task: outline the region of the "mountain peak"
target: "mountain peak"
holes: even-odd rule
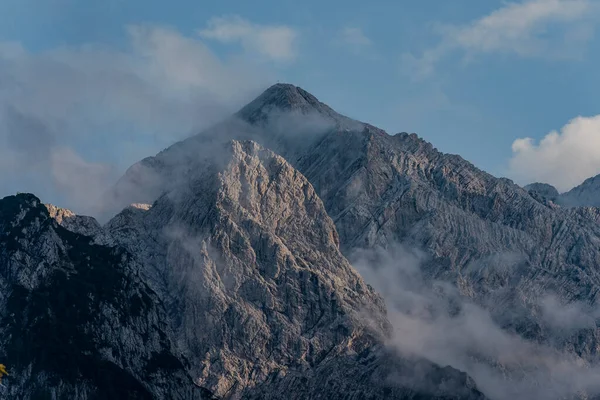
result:
[[[271,86],[262,93],[256,100],[261,100],[262,103],[276,106],[282,109],[291,109],[302,108],[308,105],[311,106],[316,107],[321,104],[317,98],[313,95],[301,88],[292,84],[284,83],[278,83]]]
[[[560,204],[567,207],[576,207],[587,206],[600,207],[600,175],[596,175],[585,180],[584,182],[565,193],[561,194],[560,199]]]
[[[254,100],[238,111],[237,116],[251,123],[263,122],[269,119],[271,115],[283,112],[298,112],[302,114],[316,113],[321,115],[336,122],[347,119],[349,119],[339,114],[325,104],[319,101],[314,95],[299,87],[291,84],[283,83],[277,83],[268,88]]]
[[[557,189],[553,186],[547,183],[535,182],[524,186],[524,189],[531,193],[535,192],[543,197],[548,199],[554,201],[559,197],[559,193]]]
[[[50,217],[54,219],[58,224],[71,231],[80,234],[88,236],[95,236],[101,232],[101,227],[94,217],[78,215],[68,209],[55,206],[51,204],[44,204],[48,212]]]

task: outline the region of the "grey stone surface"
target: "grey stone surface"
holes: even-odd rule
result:
[[[14,398],[35,399],[43,397],[84,399],[111,398],[177,399],[214,398],[234,399],[287,398],[485,399],[471,378],[453,368],[439,366],[422,358],[403,356],[386,347],[391,330],[382,299],[368,286],[343,256],[335,226],[309,181],[283,158],[251,141],[230,141],[191,161],[185,173],[152,204],[131,204],[100,229],[94,221],[53,206],[45,206],[31,194],[0,200],[0,225],[4,234],[0,243],[0,271],[2,300],[0,354],[12,372],[2,393]]]
[[[598,175],[587,179],[582,183],[569,191],[560,195],[557,201],[567,207],[574,207],[587,206],[600,207],[600,175]]]
[[[399,243],[423,250],[426,256],[420,270],[425,282],[443,282],[456,288],[463,301],[472,303],[489,313],[494,323],[527,343],[544,346],[578,365],[597,365],[600,334],[597,327],[598,292],[600,288],[600,216],[595,199],[597,186],[594,177],[567,194],[559,195],[548,185],[537,184],[522,188],[510,181],[485,173],[458,156],[441,153],[414,134],[402,133],[393,136],[371,125],[345,118],[296,86],[280,84],[273,87],[228,120],[131,167],[111,194],[112,207],[127,207],[100,229],[94,221],[48,205],[53,225],[89,238],[87,246],[125,252],[129,257],[123,268],[152,293],[157,310],[149,310],[147,318],[163,322],[167,343],[151,342],[150,349],[164,348],[179,359],[194,383],[223,398],[483,398],[472,379],[456,369],[390,350],[388,343],[392,329],[382,300],[345,259],[358,249],[390,248]],[[4,252],[2,294],[12,285],[37,287],[52,269],[39,263],[41,254],[63,266],[65,240],[47,239],[47,234],[3,239],[7,246],[33,246],[39,254]],[[591,309],[584,320],[557,334],[555,323],[544,315],[544,303],[550,294],[557,309]],[[158,394],[155,382],[137,372],[150,353],[143,352],[116,363],[148,390]],[[509,386],[513,376],[532,372],[518,370],[500,357],[486,361],[505,375]],[[125,323],[128,335],[135,338],[144,325]],[[16,211],[10,229],[27,226]],[[109,348],[121,348],[123,342],[113,336]],[[126,301],[134,292],[125,291],[119,302]],[[568,394],[590,399],[595,393]]]
[[[123,249],[92,244],[92,238],[66,229],[57,223],[55,209],[44,206],[34,195],[21,194],[0,199],[0,358],[10,374],[4,377],[0,395],[8,399],[74,399],[78,400],[120,398],[151,399],[161,398],[178,399],[207,399],[211,397],[209,392],[195,385],[188,371],[186,359],[173,343],[165,313],[156,295],[139,276],[139,267]],[[62,217],[71,218],[69,212],[62,212]]]
[[[425,388],[417,386],[420,379],[407,380],[410,363],[398,356],[385,355],[390,371],[381,368],[382,360],[372,355],[363,363],[364,353],[377,354],[391,331],[382,300],[363,281],[340,252],[338,235],[319,198],[306,178],[279,156],[251,141],[232,141],[219,152],[219,164],[212,157],[197,159],[180,185],[164,193],[149,210],[135,214],[136,222],[126,222],[128,228],[137,227],[136,231],[121,235],[123,213],[107,224],[107,230],[143,264],[148,278],[167,303],[176,338],[188,355],[196,382],[219,396],[237,398],[368,398],[385,393],[387,398],[444,398],[460,394],[458,398],[483,398],[466,375],[452,369],[444,370],[424,360],[417,361],[435,371],[438,381]],[[403,371],[404,380],[393,378],[394,364]]]
[[[414,134],[400,133],[393,136],[371,125],[351,120],[338,114],[301,89],[290,85],[275,85],[236,115],[236,119],[178,144],[145,161],[148,175],[166,182],[147,199],[130,198],[126,201],[152,201],[180,176],[185,176],[181,169],[181,159],[206,152],[214,143],[237,138],[251,138],[283,155],[311,183],[336,226],[342,252],[347,255],[358,249],[387,248],[399,243],[423,250],[428,257],[421,270],[426,280],[447,282],[457,288],[462,297],[486,310],[497,324],[527,341],[548,346],[583,365],[597,363],[599,334],[595,323],[556,337],[554,329],[543,316],[540,304],[551,294],[561,307],[580,306],[597,308],[597,294],[600,287],[600,231],[597,208],[568,208],[552,187],[540,184],[524,189],[505,178],[497,178],[478,169],[459,156],[442,153]],[[123,187],[135,187],[135,176],[125,176],[122,181]],[[594,205],[587,193],[577,205]],[[294,124],[284,125],[286,112],[294,116]],[[591,178],[585,185],[588,193],[594,191]],[[307,118],[311,122],[303,126],[298,116]],[[494,360],[499,369],[509,368]]]

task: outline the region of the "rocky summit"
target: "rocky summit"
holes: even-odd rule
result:
[[[600,207],[600,175],[598,175],[587,179],[582,183],[569,191],[560,195],[559,200],[560,203],[567,207]]]
[[[299,87],[278,83],[225,121],[132,166],[104,199],[103,224],[23,194],[0,200],[0,310],[1,324],[0,357],[11,371],[0,391],[10,398],[303,399],[586,399],[600,394],[598,295],[600,288],[600,215],[592,202],[568,206],[550,185],[536,184],[524,188],[481,171],[459,156],[442,153],[413,133],[391,135],[371,125],[342,116]]]

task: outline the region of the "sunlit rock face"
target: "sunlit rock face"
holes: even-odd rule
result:
[[[385,394],[388,398],[439,397],[458,394],[466,398],[483,398],[469,377],[453,369],[444,369],[424,360],[406,360],[385,349],[384,344],[391,330],[382,300],[360,277],[340,252],[338,235],[319,198],[306,178],[281,157],[251,141],[233,141],[224,145],[216,162],[210,157],[196,160],[182,185],[164,193],[149,210],[135,213],[135,221],[126,225],[135,231],[121,236],[123,214],[108,223],[107,230],[126,248],[136,255],[148,279],[165,300],[177,342],[192,361],[191,370],[198,384],[223,397],[238,396],[245,398],[279,398],[284,392],[286,398],[377,398]],[[424,379],[417,379],[412,364],[423,366]],[[444,380],[452,381],[453,389],[442,386]]]
[[[382,299],[366,284],[341,253],[337,230],[309,181],[281,157],[252,141],[231,141],[223,145],[218,154],[194,160],[185,176],[161,195],[153,204],[131,204],[100,229],[95,221],[40,202],[34,195],[11,196],[0,201],[2,317],[0,356],[8,361],[11,374],[3,390],[10,397],[29,399],[46,398],[234,399],[295,398],[485,399],[470,376],[453,368],[439,366],[418,356],[402,356],[386,346],[392,332]]]
[[[538,344],[564,355],[563,359],[588,369],[586,373],[595,374],[600,335],[594,324],[557,325],[547,306],[547,299],[558,299],[557,310],[597,307],[597,295],[600,283],[597,267],[600,263],[600,232],[598,211],[589,200],[571,205],[564,200],[573,194],[560,195],[549,185],[537,184],[522,188],[507,179],[497,178],[478,169],[457,155],[444,154],[414,134],[402,133],[391,135],[371,125],[352,120],[337,113],[303,90],[292,85],[277,84],[236,114],[235,119],[175,145],[154,157],[143,160],[145,175],[165,183],[148,198],[127,198],[128,202],[138,201],[153,202],[181,177],[187,177],[190,160],[207,153],[218,154],[214,146],[235,139],[251,139],[281,155],[310,182],[336,227],[342,253],[349,257],[359,249],[387,249],[400,244],[422,251],[425,256],[419,268],[425,284],[448,283],[459,292],[462,301],[481,307],[498,327],[530,343]],[[527,371],[544,370],[550,382],[554,380],[552,368],[538,365],[542,358],[531,357],[537,360],[526,367]],[[501,377],[505,371],[521,370],[522,366],[492,359]],[[126,174],[120,183],[124,187],[138,187],[135,175]],[[562,388],[567,394],[580,391],[568,385]],[[590,188],[595,179],[590,179],[585,186]],[[524,380],[529,375],[518,372]]]

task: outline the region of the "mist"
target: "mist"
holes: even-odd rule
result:
[[[220,59],[200,38],[185,36],[170,28],[143,25],[126,27],[127,45],[123,48],[113,48],[92,43],[75,47],[63,47],[32,53],[17,43],[0,42],[0,196],[23,192],[32,192],[46,202],[52,202],[80,213],[94,213],[93,205],[107,189],[111,187],[131,164],[191,135],[199,132],[225,118],[259,93],[272,81],[269,70],[241,57],[235,60]]]
[[[163,193],[169,192],[172,197],[183,190],[187,190],[193,180],[199,180],[199,176],[207,169],[223,167],[222,163],[229,161],[231,147],[227,144],[232,140],[252,140],[283,157],[293,165],[318,138],[339,127],[339,123],[336,119],[313,110],[292,110],[284,111],[277,108],[265,109],[263,120],[251,123],[245,120],[243,115],[235,114],[198,133],[171,146],[153,157],[147,157],[131,166],[117,182],[101,195],[93,208],[87,208],[101,222],[105,222],[122,209],[132,203],[151,203]],[[358,128],[361,123],[354,122]]]
[[[509,400],[583,398],[600,393],[600,365],[566,353],[557,345],[561,338],[583,329],[595,328],[595,321],[600,314],[597,309],[582,303],[561,304],[553,294],[547,293],[540,297],[537,308],[540,312],[540,320],[548,327],[555,342],[539,343],[527,340],[516,333],[503,328],[490,312],[466,297],[452,283],[427,279],[423,274],[422,267],[427,260],[425,254],[417,249],[399,243],[387,249],[357,250],[350,257],[352,264],[359,272],[383,297],[388,308],[388,316],[394,329],[388,345],[405,355],[423,357],[443,366],[448,365],[467,373],[474,379],[480,390],[493,400]],[[512,315],[518,319],[526,319],[527,315]]]

